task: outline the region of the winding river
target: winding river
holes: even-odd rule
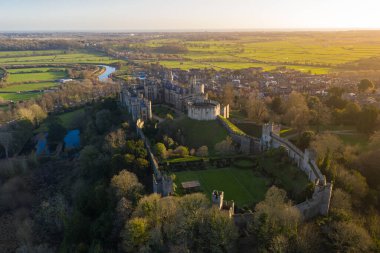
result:
[[[116,68],[111,66],[103,65],[99,65],[99,67],[102,67],[106,69],[102,74],[98,76],[99,81],[106,81],[110,76],[110,75],[116,71]]]

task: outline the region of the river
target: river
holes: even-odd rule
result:
[[[116,71],[116,68],[111,66],[103,65],[99,65],[99,67],[102,67],[106,69],[105,72],[98,76],[99,81],[106,81],[110,76],[110,75]]]

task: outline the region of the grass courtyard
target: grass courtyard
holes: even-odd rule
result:
[[[213,190],[219,190],[224,191],[226,201],[227,200],[234,200],[236,204],[241,207],[245,206],[249,206],[262,200],[263,200],[268,187],[269,182],[266,178],[258,176],[250,169],[240,169],[233,167],[227,168],[215,168],[206,170],[192,171],[184,171],[175,173],[176,177],[176,183],[179,189],[180,188],[181,182],[197,180],[200,182],[201,188],[206,195],[206,196],[211,198],[211,194]]]
[[[177,186],[177,194],[184,194],[180,183],[190,181],[199,181],[201,190],[207,197],[211,197],[212,190],[219,190],[224,192],[226,200],[234,200],[239,207],[252,207],[256,204],[264,199],[265,194],[269,188],[274,185],[286,191],[288,198],[296,203],[300,203],[310,196],[313,191],[312,185],[305,174],[288,160],[287,155],[280,150],[274,150],[260,155],[253,160],[244,158],[235,158],[233,165],[225,168],[221,168],[209,167],[205,170],[198,170],[195,168],[174,173],[176,177],[175,182]]]
[[[186,146],[190,148],[198,148],[204,145],[208,146],[210,154],[212,153],[216,143],[220,142],[225,139],[228,135],[227,130],[225,130],[221,124],[215,120],[211,121],[200,121],[191,119],[187,117],[183,117],[176,120],[164,122],[162,127],[166,127],[170,128],[174,131],[180,130],[183,134]]]

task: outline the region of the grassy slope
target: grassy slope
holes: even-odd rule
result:
[[[223,168],[221,169],[211,169],[199,171],[185,171],[176,173],[176,183],[179,188],[181,182],[196,180],[200,182],[202,190],[204,191],[207,196],[211,198],[211,194],[213,190],[221,190],[225,192],[225,200],[233,200],[240,206],[249,205],[262,201],[268,188],[266,179],[255,176],[252,170],[247,170],[232,168]]]
[[[186,145],[192,148],[197,148],[204,145],[208,146],[210,151],[214,148],[215,144],[225,139],[228,134],[226,130],[216,121],[199,121],[190,119],[186,117],[182,119],[171,122],[171,124],[175,124],[175,127],[182,129],[185,139]]]

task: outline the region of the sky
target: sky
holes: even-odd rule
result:
[[[0,31],[140,31],[173,30],[179,31],[192,30],[206,31],[219,30],[261,30],[300,29],[305,30],[314,29],[380,29],[380,0],[228,0],[0,0]]]

